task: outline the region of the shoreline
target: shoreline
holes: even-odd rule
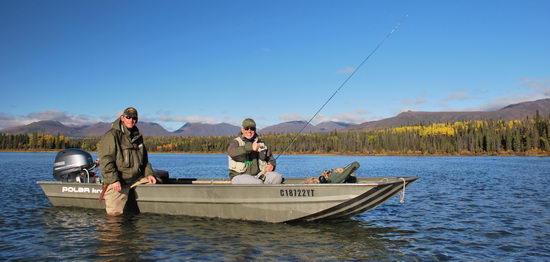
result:
[[[381,153],[352,153],[354,152],[346,153],[287,153],[283,155],[326,156],[390,156],[419,157],[423,156],[430,157],[455,157],[478,156],[498,156],[502,157],[507,156],[519,156],[542,157],[550,157],[550,151],[542,152],[538,151],[534,152],[527,152],[518,153],[510,152],[497,152],[473,153],[469,152],[455,153],[450,154],[446,153],[423,153],[419,152],[411,153],[391,152]],[[11,153],[57,153],[62,149],[56,150],[10,150],[2,149],[0,152]],[[149,154],[218,154],[225,155],[227,152],[184,152],[180,151],[168,152],[160,152],[150,151]],[[97,151],[87,151],[91,153],[97,153]],[[277,153],[273,154],[277,156]]]

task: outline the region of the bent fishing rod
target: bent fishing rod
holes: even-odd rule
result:
[[[369,60],[384,43],[394,32],[398,30],[403,21],[409,16],[405,15],[401,21],[395,26],[390,31],[377,45],[369,54],[352,72],[332,94],[325,102],[308,121],[293,138],[284,150],[280,153],[278,155],[275,159],[277,160],[280,156],[287,152],[287,150],[291,147],[298,137],[305,129],[311,122],[334,97],[347,83],[364,64]]]

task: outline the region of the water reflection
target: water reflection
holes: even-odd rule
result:
[[[323,223],[285,224],[274,224],[215,219],[210,219],[157,215],[141,215],[136,223],[142,230],[150,232],[147,236],[150,243],[157,243],[155,248],[164,250],[165,255],[175,254],[178,258],[196,259],[249,261],[257,259],[268,260],[341,260],[374,258],[383,259],[399,256],[391,253],[395,248],[395,243],[388,236],[408,234],[395,228],[371,227],[366,223],[347,219],[340,222]]]
[[[0,193],[10,199],[3,204],[0,216],[0,261],[54,261],[167,260],[171,261],[190,260],[278,260],[287,261],[334,260],[430,261],[447,260],[470,261],[498,261],[502,259],[524,261],[540,261],[548,258],[550,203],[545,196],[550,195],[550,157],[404,157],[284,156],[281,160],[281,173],[290,176],[308,176],[327,166],[341,166],[353,161],[360,161],[359,176],[422,176],[407,192],[407,203],[401,206],[396,198],[375,209],[349,220],[310,224],[273,224],[141,214],[109,222],[103,210],[52,207],[37,184],[36,180],[51,180],[51,167],[56,153],[0,153],[0,189]],[[155,167],[168,170],[177,177],[226,177],[226,173],[212,174],[212,170],[226,170],[226,156],[155,154],[152,158]]]
[[[44,225],[46,233],[46,240],[44,244],[50,245],[52,253],[56,254],[55,259],[70,259],[87,260],[91,259],[105,261],[130,261],[141,260],[141,254],[149,252],[149,245],[144,242],[146,232],[142,232],[135,224],[137,217],[134,215],[128,215],[117,217],[111,217],[106,215],[104,210],[93,210],[77,208],[53,207],[45,210],[44,219]]]
[[[148,214],[128,215],[117,217],[106,216],[103,210],[90,210],[74,208],[49,208],[44,216],[49,238],[58,240],[56,244],[51,246],[57,255],[55,259],[90,259],[104,261],[121,261],[177,259],[246,261],[255,260],[299,261],[312,260],[359,260],[366,259],[389,260],[401,260],[405,257],[397,251],[408,244],[403,238],[410,237],[411,233],[395,227],[381,227],[362,221],[346,219],[339,222],[288,224],[271,224],[267,223]]]
[[[96,246],[96,252],[98,257],[103,258],[102,261],[119,261],[121,260],[134,261],[139,259],[143,253],[147,253],[149,249],[149,244],[144,241],[146,233],[142,232],[135,224],[136,218],[134,215],[129,215],[117,217],[105,216],[104,221],[96,226],[96,232],[98,239]]]

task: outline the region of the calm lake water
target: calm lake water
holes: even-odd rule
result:
[[[406,203],[400,204],[397,196],[374,210],[352,218],[330,223],[276,224],[145,214],[113,218],[106,216],[103,210],[52,207],[37,184],[37,180],[52,180],[52,170],[55,153],[0,153],[0,195],[4,200],[0,214],[0,260],[42,261],[63,260],[108,261],[161,260],[290,261],[321,260],[326,261],[359,260],[394,261],[469,261],[473,260],[494,261],[550,261],[550,157],[375,157],[353,156],[280,156],[277,169],[285,176],[304,177],[317,175],[325,169],[344,166],[354,160],[362,164],[357,176],[421,176],[406,190]],[[152,154],[150,158],[154,168],[168,170],[171,177],[226,177],[226,155],[196,155]]]

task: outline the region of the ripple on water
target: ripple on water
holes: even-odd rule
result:
[[[349,219],[321,223],[273,224],[144,214],[114,218],[107,217],[103,210],[51,207],[35,180],[51,180],[51,167],[55,154],[46,153],[30,154],[0,153],[0,188],[0,195],[9,196],[10,201],[4,201],[0,218],[0,260],[110,260],[114,258],[122,260],[271,260],[275,261],[346,260],[412,261],[481,260],[495,261],[504,258],[514,260],[541,261],[550,257],[550,251],[547,243],[550,238],[550,204],[544,196],[549,196],[550,172],[550,158],[512,157],[396,157],[286,156],[280,159],[281,173],[290,176],[305,176],[355,161],[361,163],[360,176],[422,176],[406,190],[406,203],[400,204],[397,197],[371,211]],[[152,154],[151,161],[156,168],[169,170],[172,177],[183,177],[193,172],[198,177],[225,177],[226,159],[224,155],[196,155]]]

